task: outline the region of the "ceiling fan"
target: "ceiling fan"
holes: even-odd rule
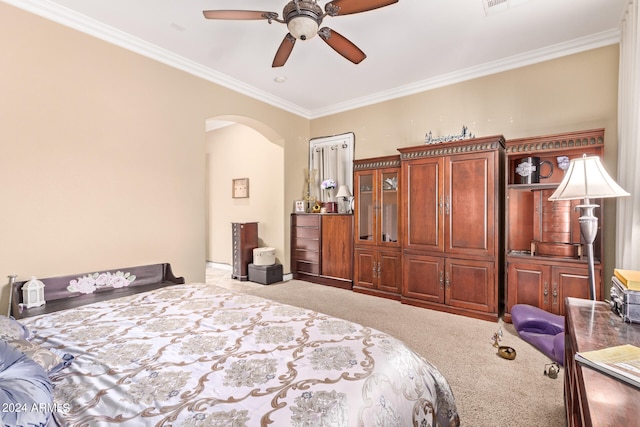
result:
[[[325,4],[324,11],[318,4],[318,0],[291,0],[284,6],[282,19],[278,19],[278,13],[266,11],[236,10],[211,10],[203,11],[204,17],[208,19],[237,20],[267,20],[270,25],[273,21],[286,24],[289,31],[280,45],[273,60],[272,67],[280,67],[284,65],[290,55],[297,40],[309,40],[317,34],[333,49],[348,60],[357,64],[367,57],[357,46],[340,34],[328,27],[319,28],[325,16],[339,16],[363,12],[383,7],[398,2],[398,0],[333,0]]]

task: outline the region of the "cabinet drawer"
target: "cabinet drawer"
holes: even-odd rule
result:
[[[293,225],[300,227],[320,227],[321,215],[295,215],[293,218]]]
[[[535,246],[535,250],[534,251],[536,255],[547,256],[569,257],[573,258],[577,256],[577,246],[572,244],[564,243],[534,242]]]
[[[293,229],[294,237],[293,235],[294,240],[297,239],[314,239],[319,240],[321,236],[320,235],[320,228],[312,228],[296,227]]]
[[[571,210],[566,210],[568,211],[557,211],[545,212],[544,216],[543,217],[544,221],[555,222],[571,222]]]
[[[296,239],[294,243],[294,247],[291,249],[298,250],[313,251],[318,252],[320,249],[320,241],[312,239]]]
[[[542,242],[554,242],[567,243],[571,242],[571,233],[569,232],[564,233],[560,232],[542,232]]]
[[[312,262],[319,263],[319,259],[320,259],[318,251],[300,250],[296,249],[294,252],[293,256],[295,261],[307,261]]]
[[[556,202],[542,202],[542,210],[543,214],[547,214],[560,213],[570,214],[571,208],[570,201],[560,201]]]
[[[310,262],[302,261],[296,261],[295,266],[295,271],[299,273],[306,273],[310,274],[319,275],[319,264]]]
[[[571,222],[559,221],[547,221],[547,219],[545,216],[545,220],[542,225],[543,232],[560,233],[570,233],[572,225]]]

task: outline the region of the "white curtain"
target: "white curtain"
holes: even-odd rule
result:
[[[632,195],[617,199],[616,261],[615,266],[622,269],[640,270],[640,177],[639,169],[640,161],[640,6],[640,0],[630,0],[625,11],[621,24],[619,87],[618,148],[618,183]]]
[[[312,147],[313,152],[312,155],[313,167],[317,172],[317,178],[313,192],[315,197],[323,202],[329,201],[329,193],[321,188],[322,182],[326,180],[330,179],[336,182],[336,188],[331,191],[334,197],[340,185],[349,185],[347,177],[351,172],[348,160],[348,145],[344,143],[335,144]]]
[[[318,200],[322,202],[334,201],[340,185],[345,185],[353,195],[353,162],[355,135],[351,133],[312,139],[310,142],[309,163],[314,179],[309,181],[309,198],[312,200]],[[322,182],[329,179],[335,181],[336,186],[330,193],[322,188]]]

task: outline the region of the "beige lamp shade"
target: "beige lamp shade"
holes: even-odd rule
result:
[[[347,186],[345,185],[340,185],[339,188],[338,193],[337,191],[336,197],[340,197],[347,198],[351,197],[351,194]]]
[[[548,199],[552,201],[559,200],[565,200],[629,196],[629,194],[616,183],[607,172],[597,156],[589,156],[583,155],[583,157],[572,159],[568,168],[562,181],[553,194]]]

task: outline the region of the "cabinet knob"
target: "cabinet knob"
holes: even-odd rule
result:
[[[450,286],[449,274],[447,271],[446,276],[445,283],[445,287],[449,288]]]
[[[440,279],[439,277],[440,288],[442,291],[443,287],[444,278],[443,275],[443,271],[440,271]]]

